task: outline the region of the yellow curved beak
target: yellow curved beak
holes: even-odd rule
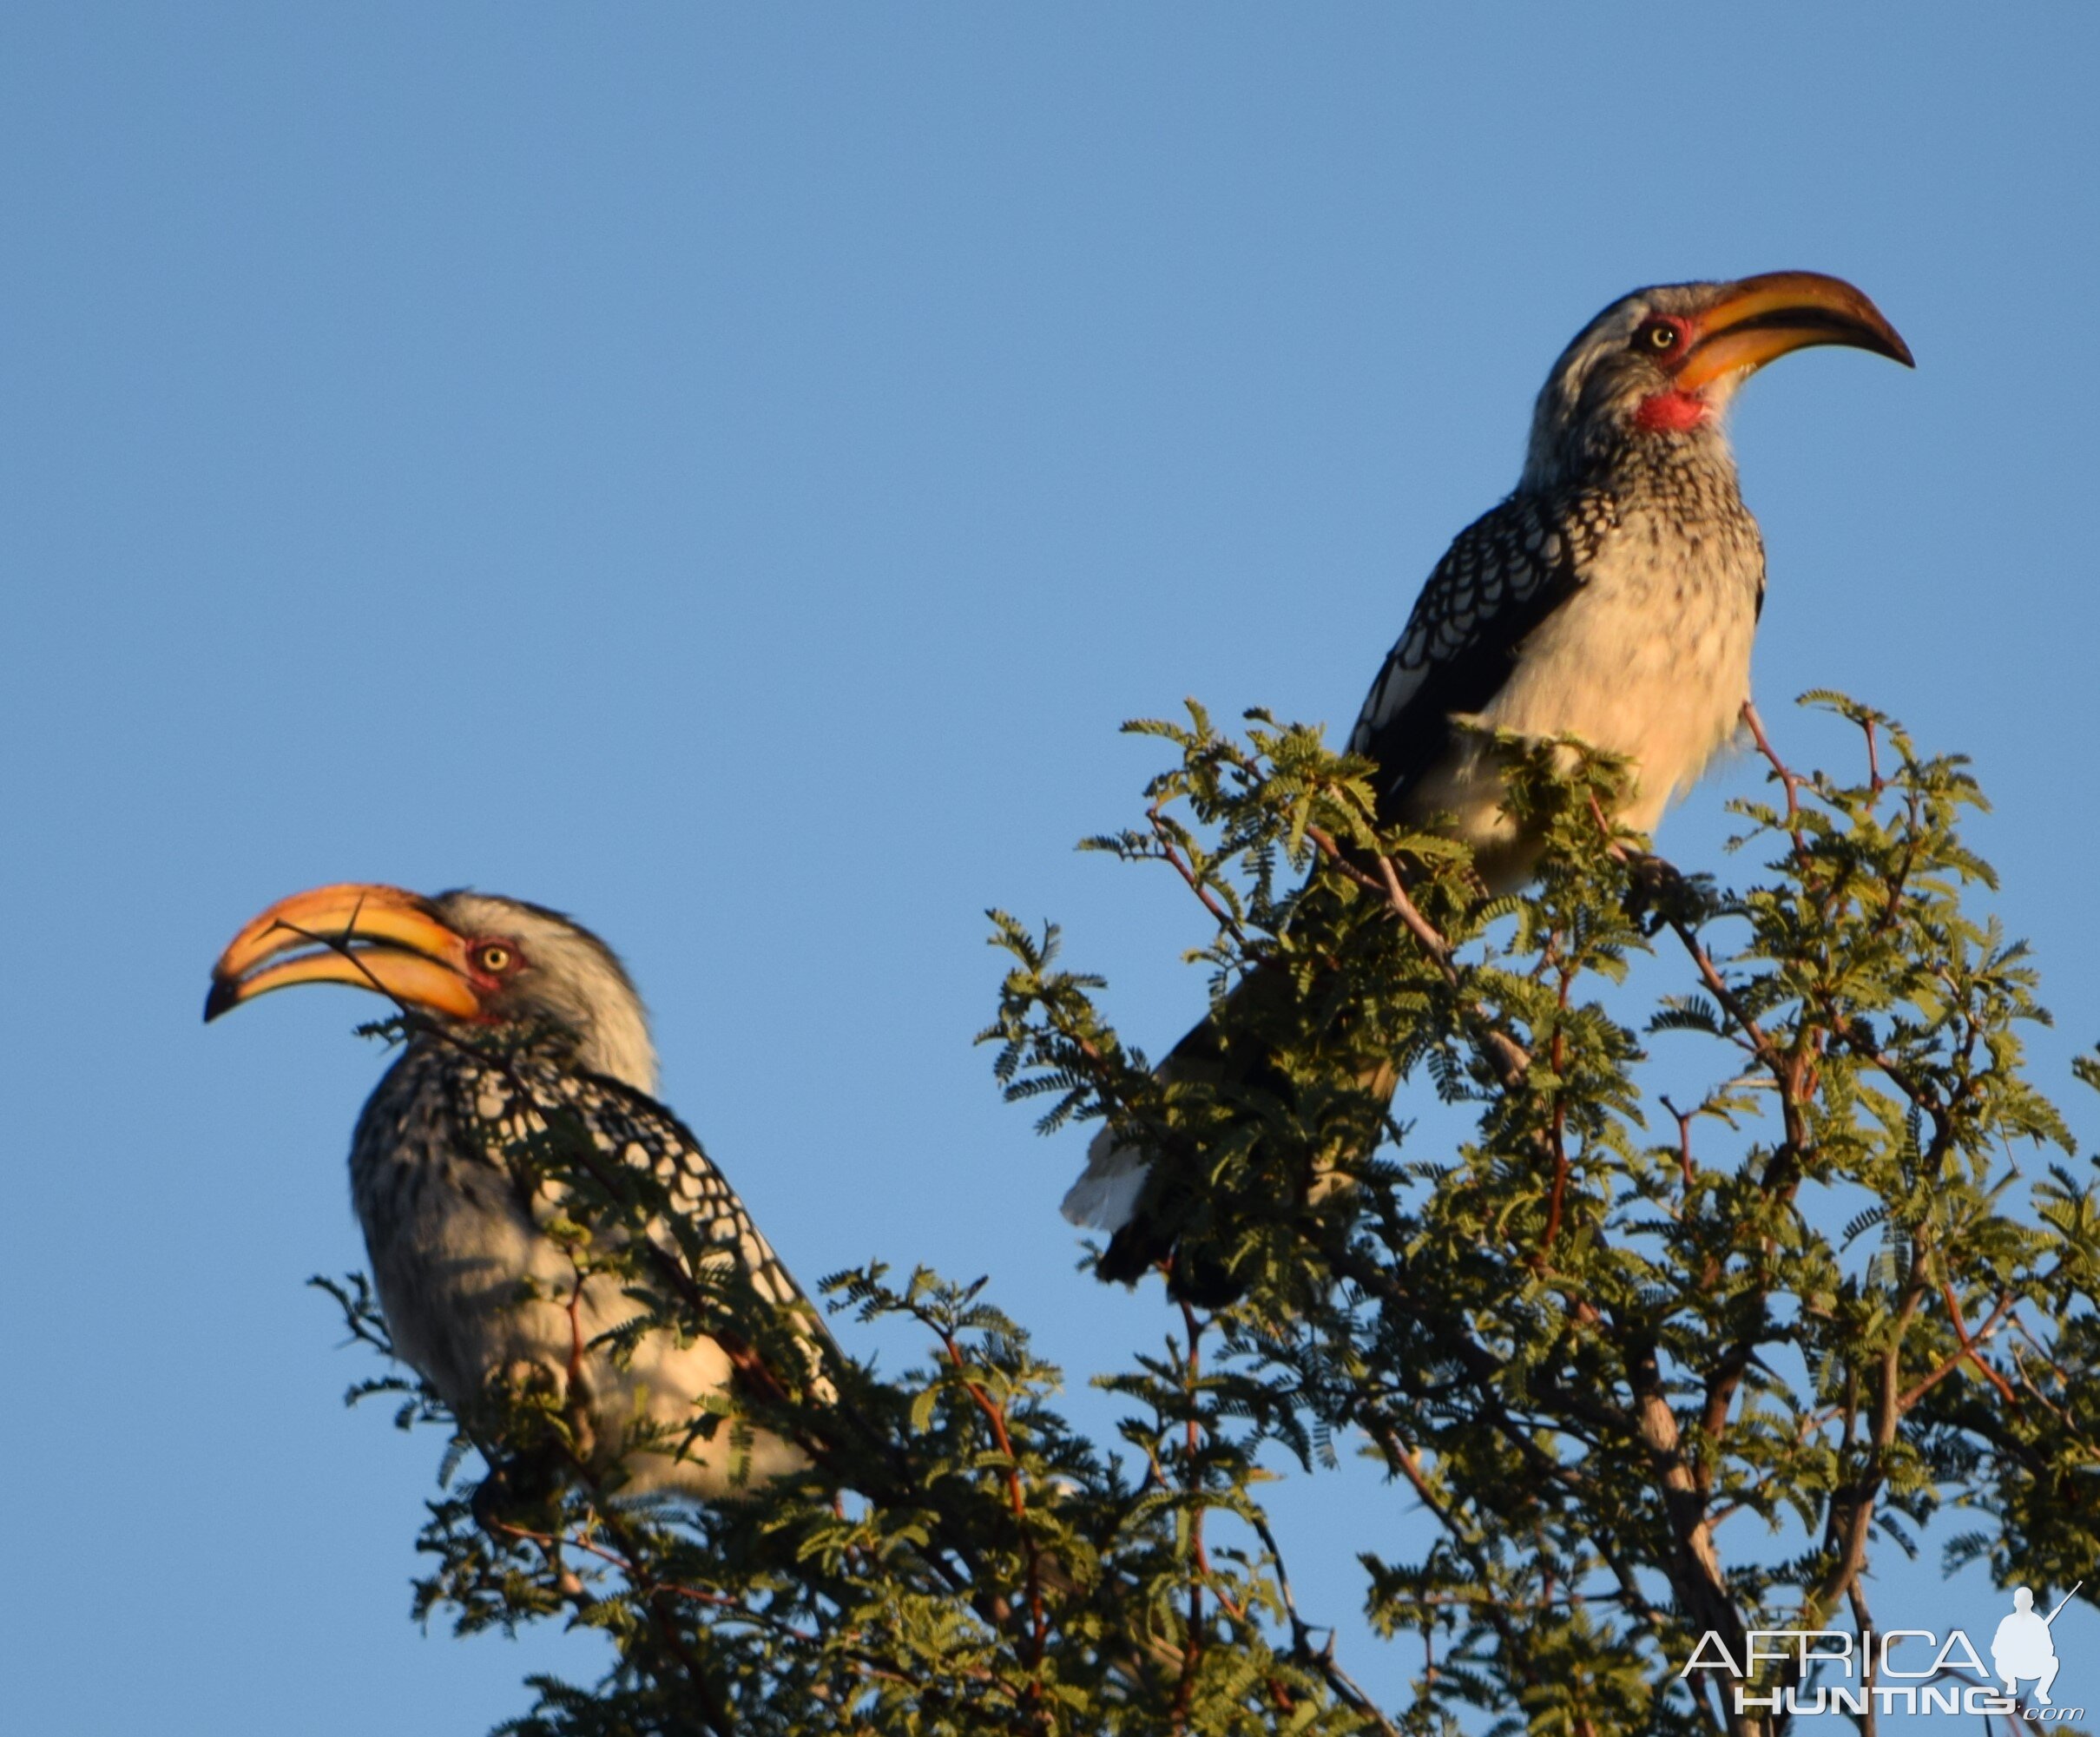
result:
[[[471,1018],[483,1010],[468,971],[467,942],[442,922],[428,900],[401,889],[381,885],[346,883],[318,887],[277,902],[247,923],[217,960],[203,1015],[207,1023],[263,993],[305,983],[341,983],[385,995],[402,1003],[451,1017]]]
[[[1790,351],[1818,345],[1840,345],[1865,349],[1913,367],[1912,352],[1887,319],[1862,292],[1843,280],[1816,273],[1788,272],[1763,274],[1738,281],[1696,320],[1696,337],[1674,380],[1678,391],[1695,391],[1728,375],[1745,375]]]

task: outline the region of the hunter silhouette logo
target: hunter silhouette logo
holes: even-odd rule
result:
[[[2018,1680],[2037,1679],[2034,1700],[2044,1707],[2051,1704],[2048,1691],[2061,1667],[2053,1645],[2052,1623],[2084,1582],[2079,1582],[2045,1618],[2033,1614],[2033,1593],[2024,1585],[2014,1591],[2015,1609],[2000,1622],[1991,1642],[1991,1659],[2008,1696],[2017,1696]]]
[[[1708,1629],[1677,1675],[1719,1670],[1733,1679],[1732,1711],[1737,1716],[1759,1711],[1776,1714],[1948,1714],[1966,1716],[2018,1715],[2032,1725],[2081,1720],[2084,1707],[2057,1706],[2049,1694],[2060,1668],[2051,1630],[2056,1619],[2084,1583],[2081,1580],[2044,1616],[2034,1610],[2034,1594],[2025,1586],[2013,1590],[2013,1609],[2001,1619],[1991,1638],[1989,1669],[1965,1630],[1892,1629],[1856,1634],[1837,1630],[1752,1630],[1742,1636],[1740,1659],[1721,1635]],[[2034,1684],[2028,1704],[2023,1705],[2018,1685],[2024,1681]]]

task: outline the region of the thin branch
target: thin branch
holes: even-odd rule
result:
[[[1314,1650],[1311,1642],[1312,1628],[1300,1614],[1280,1549],[1264,1516],[1254,1510],[1248,1520],[1268,1554],[1275,1576],[1279,1595],[1292,1629],[1294,1657],[1298,1663],[1317,1669],[1337,1694],[1354,1711],[1369,1721],[1382,1737],[1399,1737],[1399,1733],[1369,1696],[1334,1660],[1335,1634],[1331,1628],[1326,1646]]]

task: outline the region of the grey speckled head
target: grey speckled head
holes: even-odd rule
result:
[[[470,958],[477,948],[507,946],[510,951],[499,993],[489,998],[489,1010],[504,1017],[554,1024],[576,1036],[577,1062],[591,1070],[622,1081],[653,1095],[657,1087],[657,1063],[643,1003],[624,966],[609,945],[574,920],[557,911],[525,901],[457,888],[437,895],[431,902],[445,923],[469,944]]]
[[[1911,365],[1909,348],[1870,300],[1848,282],[1820,273],[1787,271],[1735,280],[1655,286],[1633,292],[1600,312],[1563,352],[1537,398],[1521,489],[1544,490],[1581,482],[1618,462],[1630,442],[1647,440],[1708,447],[1718,457],[1727,454],[1721,415],[1741,382],[1762,365],[1794,349],[1830,343],[1866,349]]]

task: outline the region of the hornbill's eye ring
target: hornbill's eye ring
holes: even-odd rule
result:
[[[1662,321],[1656,321],[1643,326],[1639,339],[1650,349],[1659,352],[1670,351],[1679,343],[1680,334],[1675,326]]]
[[[513,956],[510,949],[499,944],[490,943],[477,948],[474,957],[476,964],[484,971],[491,976],[499,975],[509,969],[512,963]]]

